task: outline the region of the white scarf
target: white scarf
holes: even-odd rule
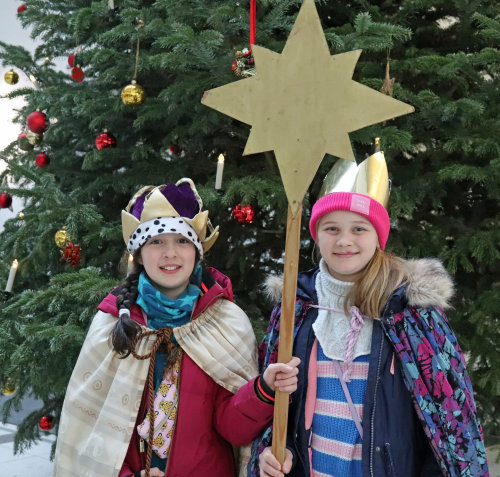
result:
[[[318,317],[313,325],[313,329],[325,355],[329,358],[341,361],[345,361],[346,339],[351,327],[350,322],[352,318],[343,312],[345,297],[354,283],[336,280],[329,272],[326,264],[322,258],[319,265],[320,269],[315,281],[315,287],[318,298],[318,306],[343,311],[334,311],[318,308]],[[361,356],[370,354],[373,325],[373,320],[366,317],[355,345],[353,359]]]

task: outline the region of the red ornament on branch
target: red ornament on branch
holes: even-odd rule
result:
[[[54,417],[51,415],[46,415],[41,418],[39,422],[39,426],[42,430],[47,431],[49,431],[54,427],[55,423]]]
[[[49,127],[50,123],[45,113],[38,110],[31,113],[27,118],[27,125],[30,130],[35,133],[40,134],[44,133]]]
[[[36,156],[36,164],[38,167],[42,167],[46,166],[50,164],[50,158],[43,152]]]
[[[81,250],[79,246],[72,243],[68,243],[63,252],[63,260],[67,262],[70,266],[74,267],[78,267],[80,265],[81,257]]]
[[[19,14],[27,10],[27,8],[25,4],[20,5],[17,9],[17,13]]]
[[[73,68],[75,64],[75,55],[76,54],[72,53],[68,56],[68,63],[71,68]]]
[[[242,206],[241,204],[237,204],[232,211],[232,215],[234,219],[238,222],[242,224],[247,224],[252,223],[253,219],[254,219],[255,213],[253,206],[251,205]]]
[[[12,204],[12,197],[9,193],[5,192],[1,192],[3,193],[0,193],[0,208],[9,208]]]
[[[109,132],[105,130],[105,131],[97,136],[96,141],[96,146],[98,150],[100,150],[106,148],[112,148],[116,147],[117,142],[115,137]]]
[[[72,68],[71,73],[72,78],[76,81],[78,82],[82,82],[84,78],[84,73],[80,66],[78,64],[77,66]]]

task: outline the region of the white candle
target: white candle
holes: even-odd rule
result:
[[[108,0],[108,7],[111,11],[112,10],[115,8],[114,5],[114,0]]]
[[[223,154],[220,154],[218,158],[216,174],[215,189],[221,189],[223,172],[224,165],[224,161],[225,159]]]
[[[14,260],[11,266],[9,275],[7,283],[5,290],[7,292],[11,292],[13,287],[14,279],[17,271],[18,265],[18,261]]]
[[[134,267],[134,259],[132,254],[130,254],[128,255],[127,272],[127,277],[133,271]]]

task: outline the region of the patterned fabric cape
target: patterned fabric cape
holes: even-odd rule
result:
[[[54,471],[54,477],[117,477],[126,454],[135,424],[147,375],[149,360],[137,360],[132,355],[120,360],[110,345],[110,334],[116,322],[116,316],[99,311],[93,320],[69,382],[62,411],[57,442]],[[258,374],[255,336],[248,317],[237,305],[228,300],[220,299],[189,323],[174,329],[175,337],[182,348],[209,376],[226,389],[234,393]],[[137,347],[137,352],[142,355],[150,352],[155,336],[141,340]]]
[[[479,422],[470,379],[466,369],[464,357],[443,310],[431,306],[430,308],[405,308],[402,312],[383,318],[382,325],[385,333],[391,342],[402,367],[405,383],[414,400],[416,411],[444,474],[451,477],[489,477],[482,429]],[[262,369],[277,359],[278,337],[281,308],[278,304],[273,311],[269,325],[259,351],[259,359]],[[259,476],[258,457],[265,447],[271,445],[273,427],[269,427],[252,445],[252,457],[248,467],[248,476]],[[295,334],[307,313],[310,303],[298,298],[295,310]]]

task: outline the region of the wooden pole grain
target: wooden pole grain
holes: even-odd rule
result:
[[[301,203],[293,215],[291,207],[288,208],[285,253],[284,276],[279,338],[278,355],[278,362],[288,362],[292,356],[294,324],[299,255],[302,208]],[[285,456],[288,414],[289,394],[277,391],[274,410],[274,419],[273,430],[272,451],[280,463],[283,464]]]

